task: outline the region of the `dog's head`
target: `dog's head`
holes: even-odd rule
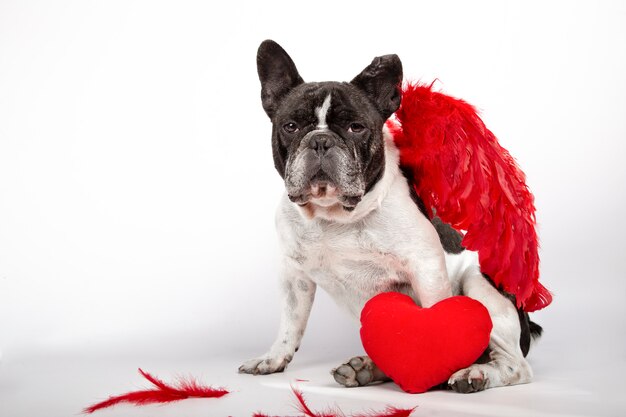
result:
[[[292,59],[277,43],[267,39],[259,46],[257,58],[258,72],[262,87],[261,95],[263,107],[273,123],[272,142],[275,167],[283,178],[290,200],[301,206],[336,207],[341,210],[352,211],[382,176],[385,164],[383,126],[388,117],[398,109],[401,99],[402,64],[396,55],[386,55],[377,58],[350,82],[325,82],[305,83],[299,74]]]

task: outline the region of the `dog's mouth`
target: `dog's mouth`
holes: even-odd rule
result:
[[[313,180],[301,193],[288,193],[289,199],[300,206],[304,206],[311,204],[322,207],[329,207],[337,205],[341,205],[345,211],[353,211],[363,197],[360,195],[347,195],[341,192],[340,188],[335,184],[327,180]]]

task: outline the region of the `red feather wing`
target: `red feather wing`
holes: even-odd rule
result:
[[[437,216],[460,231],[466,231],[463,241],[464,247],[478,252],[482,271],[489,276],[498,287],[516,296],[518,306],[529,312],[546,307],[552,300],[551,294],[539,281],[539,263],[534,200],[526,185],[525,176],[507,150],[501,147],[493,133],[486,128],[474,107],[461,100],[433,91],[431,86],[409,84],[404,88],[402,103],[396,114],[400,126],[390,126],[400,153],[401,164],[413,173],[413,185],[429,210],[435,209]]]

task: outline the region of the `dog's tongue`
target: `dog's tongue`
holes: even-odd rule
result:
[[[313,184],[311,188],[311,192],[312,196],[316,198],[323,197],[327,194],[327,188],[330,192],[330,187],[325,184]]]

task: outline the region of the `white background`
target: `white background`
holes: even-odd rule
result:
[[[271,159],[269,122],[261,108],[255,62],[256,47],[265,38],[275,39],[291,54],[305,81],[350,80],[378,54],[398,53],[408,79],[439,80],[440,89],[478,105],[487,124],[525,170],[536,201],[542,246],[542,282],[555,293],[554,305],[534,316],[547,331],[533,358],[538,381],[577,379],[583,389],[588,378],[598,383],[586,410],[611,413],[624,405],[596,398],[602,390],[622,385],[626,359],[626,275],[623,271],[626,199],[626,3],[618,1],[551,2],[539,1],[342,2],[332,1],[301,2],[0,1],[0,352],[0,416],[35,415],[21,396],[36,396],[35,366],[48,367],[51,380],[62,381],[64,372],[52,364],[82,362],[79,379],[98,371],[95,358],[130,358],[131,365],[110,376],[110,387],[99,388],[97,381],[65,411],[58,398],[40,403],[47,416],[72,414],[88,403],[129,387],[140,358],[175,374],[177,358],[190,360],[190,372],[212,358],[228,357],[225,376],[214,375],[207,381],[219,384],[247,357],[262,353],[272,341],[277,328],[277,247],[272,217],[283,186]],[[337,362],[360,350],[357,325],[345,317],[320,291],[300,355]],[[64,381],[64,391],[76,386]]]

